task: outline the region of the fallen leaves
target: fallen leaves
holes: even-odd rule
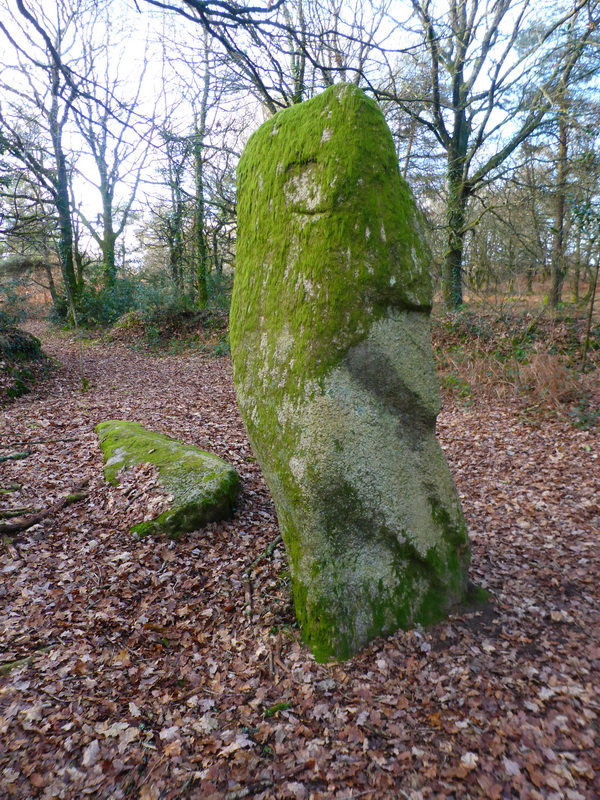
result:
[[[61,363],[51,380],[7,409],[0,424],[3,444],[40,439],[28,459],[3,462],[0,484],[7,488],[6,507],[46,507],[83,479],[89,479],[87,498],[11,539],[11,548],[0,551],[0,665],[17,662],[0,680],[0,797],[147,800],[248,798],[312,800],[391,797],[587,800],[597,796],[598,644],[598,538],[600,482],[595,434],[552,419],[535,428],[522,422],[519,408],[504,403],[449,407],[440,418],[440,435],[461,492],[473,540],[473,580],[491,591],[494,602],[483,610],[458,613],[432,629],[401,632],[373,643],[351,663],[318,665],[299,641],[291,606],[289,578],[272,505],[237,416],[227,361],[188,356],[153,358],[114,345],[86,344],[86,365],[92,389],[81,394],[75,345],[44,333],[46,347]],[[219,454],[233,463],[242,476],[243,491],[234,520],[208,526],[174,543],[155,537],[138,543],[126,532],[152,502],[161,503],[152,471],[141,469],[114,488],[105,483],[93,426],[106,418],[129,419]]]

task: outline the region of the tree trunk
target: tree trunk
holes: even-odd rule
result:
[[[57,187],[56,204],[59,220],[60,237],[59,242],[59,254],[64,285],[67,295],[74,301],[79,295],[79,285],[75,271],[74,262],[73,233],[68,188],[67,172],[64,156],[61,152],[57,157],[58,166],[57,173]]]
[[[222,260],[221,256],[219,252],[219,243],[218,239],[220,228],[215,226],[212,233],[212,243],[213,257],[214,267],[217,274],[221,275],[223,266]]]
[[[572,294],[572,299],[575,304],[579,302],[580,279],[581,271],[581,232],[579,229],[577,233],[576,245],[575,268],[573,277]]]
[[[58,249],[65,292],[68,299],[72,302],[78,297],[80,286],[75,271],[74,261],[73,230],[71,215],[71,206],[69,192],[69,180],[66,159],[62,145],[62,123],[59,117],[59,86],[58,67],[54,66],[52,70],[52,100],[50,112],[50,130],[56,165],[56,175],[54,189],[54,199],[59,221],[59,231],[60,235]]]
[[[600,258],[598,258],[596,264],[594,275],[590,283],[590,302],[587,320],[581,363],[582,369],[585,367],[586,359],[590,341],[590,336],[596,290],[597,286],[600,264]]]
[[[304,99],[306,87],[305,82],[306,60],[305,48],[306,34],[306,26],[303,7],[302,0],[298,0],[297,5],[297,24],[295,24],[285,3],[283,9],[284,16],[287,24],[290,29],[295,29],[295,36],[288,36],[288,40],[290,49],[290,66],[292,75],[293,85],[291,103],[296,104],[301,103]]]
[[[104,283],[105,287],[110,289],[115,287],[116,281],[116,242],[117,236],[114,231],[113,222],[112,195],[107,187],[103,187],[102,195],[103,211],[103,236],[101,244],[103,263]]]
[[[183,253],[184,249],[183,242],[183,202],[181,198],[180,185],[175,188],[174,210],[171,228],[171,234],[169,238],[169,258],[171,275],[178,293],[183,294]]]
[[[204,47],[204,81],[199,113],[194,118],[194,141],[195,195],[194,224],[196,259],[197,306],[204,309],[208,302],[208,287],[207,283],[208,267],[208,247],[204,230],[205,216],[204,173],[204,137],[206,133],[206,125],[210,84],[210,77],[208,55],[208,42],[205,36]]]
[[[587,282],[588,286],[584,297],[579,299],[582,306],[590,301],[592,294],[592,289],[594,282],[594,269],[591,264],[593,259],[594,242],[593,240],[588,242],[583,260],[584,268],[584,282]],[[600,259],[600,250],[596,255],[596,259]]]
[[[59,297],[57,293],[51,266],[49,263],[45,262],[44,264],[44,268],[48,282],[48,287],[53,304],[56,309],[59,305]]]
[[[447,249],[444,259],[442,280],[445,307],[449,310],[456,310],[463,304],[462,281],[462,269],[465,233],[464,229],[466,216],[467,194],[460,170],[451,164],[448,171],[447,227]]]
[[[533,285],[534,275],[535,269],[532,263],[529,263],[526,269],[526,289],[527,295],[533,295]]]
[[[557,164],[557,188],[551,264],[552,284],[549,297],[550,306],[555,307],[561,302],[562,288],[566,274],[565,251],[565,230],[567,165],[568,149],[568,138],[567,105],[563,96],[560,103],[559,124],[559,144]]]
[[[204,228],[204,184],[203,141],[202,132],[196,122],[194,136],[195,197],[194,230],[195,238],[197,303],[198,307],[203,308],[207,305],[208,297],[207,275],[208,271],[208,251]]]
[[[115,238],[111,235],[108,239],[105,232],[105,237],[102,246],[104,281],[105,287],[110,289],[114,288],[116,281],[116,267],[115,244]]]
[[[204,308],[208,302],[208,246],[204,229],[204,138],[206,134],[206,121],[208,114],[208,99],[210,91],[210,71],[208,38],[205,31],[204,42],[204,78],[200,103],[200,112],[194,116],[194,178],[196,193],[196,198],[194,210],[194,228],[196,259],[196,276],[197,304],[199,308]]]

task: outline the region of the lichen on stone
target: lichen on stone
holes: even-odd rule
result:
[[[158,480],[172,499],[171,507],[154,518],[133,526],[132,532],[139,537],[155,533],[164,533],[173,538],[201,527],[207,523],[229,517],[233,513],[240,483],[235,469],[219,457],[156,432],[147,430],[137,423],[117,420],[99,423],[96,428],[105,462],[104,473],[107,480],[114,484],[118,483],[118,474],[122,469],[141,464],[154,464],[158,469]]]
[[[377,104],[355,86],[341,84],[304,103],[277,113],[251,137],[240,162],[238,174],[238,255],[230,319],[230,338],[238,403],[252,444],[273,496],[290,564],[295,606],[303,636],[319,660],[347,658],[374,637],[417,622],[424,624],[441,618],[466,592],[469,547],[459,499],[434,431],[439,402],[429,334],[431,299],[429,255],[418,210],[409,189],[400,176],[392,138]]]

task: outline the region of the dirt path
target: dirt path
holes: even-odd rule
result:
[[[597,435],[557,420],[526,426],[515,409],[498,404],[448,408],[440,419],[440,436],[461,490],[473,540],[473,580],[491,590],[495,602],[483,613],[467,613],[426,631],[407,631],[374,643],[350,663],[317,666],[297,638],[281,545],[245,574],[278,533],[272,507],[236,411],[228,360],[189,356],[155,358],[117,345],[85,344],[84,354],[89,391],[81,392],[77,348],[71,339],[43,332],[45,350],[61,363],[49,381],[5,409],[0,418],[2,453],[34,439],[28,459],[0,463],[0,487],[22,487],[0,496],[2,507],[45,507],[87,477],[88,497],[0,546],[0,666],[24,660],[0,679],[0,798],[232,798],[493,798],[594,798],[600,790],[593,773],[599,705],[598,546],[600,480]],[[93,426],[108,418],[130,419],[214,452],[237,466],[245,488],[233,521],[211,525],[175,543],[156,538],[137,543],[126,532],[151,489],[140,485],[138,499],[105,485]]]

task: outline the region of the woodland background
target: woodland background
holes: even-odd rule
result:
[[[235,263],[235,167],[245,141],[266,115],[307,98],[338,81],[354,81],[380,102],[396,144],[400,167],[425,215],[433,255],[432,272],[446,309],[459,309],[464,301],[538,294],[554,309],[563,301],[589,302],[596,281],[599,249],[600,7],[597,0],[534,3],[529,0],[467,0],[364,3],[336,0],[295,0],[248,8],[225,2],[130,3],[125,0],[2,0],[2,67],[0,113],[0,272],[5,314],[18,299],[17,284],[27,281],[52,303],[57,317],[74,318],[82,325],[113,322],[129,311],[149,314],[157,305],[191,309],[221,302]]]
[[[597,445],[600,328],[594,303],[600,246],[598,120],[598,6],[594,2],[534,4],[512,0],[348,6],[326,2],[275,3],[250,9],[227,3],[138,4],[4,1],[0,123],[0,393],[0,795],[12,798],[278,798],[405,798],[590,799],[598,796],[598,544],[600,480]],[[431,327],[444,404],[437,430],[459,488],[473,544],[472,579],[491,593],[485,608],[456,610],[446,623],[377,640],[348,663],[318,666],[300,641],[291,606],[289,579],[273,507],[239,420],[231,383],[227,333],[228,297],[235,263],[235,165],[246,138],[268,112],[305,98],[337,80],[354,80],[379,99],[398,148],[399,164],[427,218],[437,295]],[[237,466],[244,485],[235,517],[175,541],[133,539],[127,529],[162,500],[152,470],[142,468],[125,475],[117,488],[105,484],[94,425],[109,418],[125,418],[215,452]],[[40,337],[46,358],[26,332]],[[78,488],[74,503],[60,502]]]

